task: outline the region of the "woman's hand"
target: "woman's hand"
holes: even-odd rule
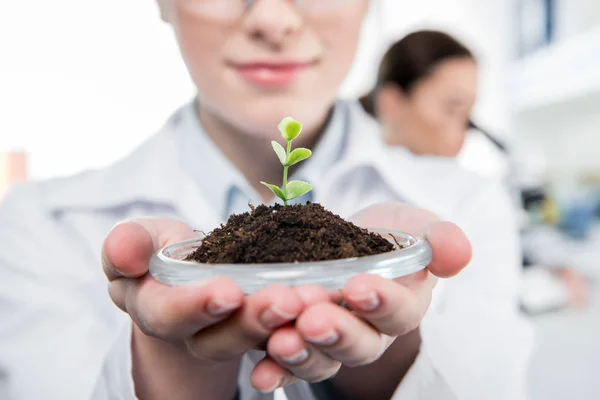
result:
[[[397,338],[417,328],[428,307],[436,278],[452,276],[460,271],[470,259],[470,246],[462,231],[454,225],[439,221],[430,213],[403,205],[385,204],[366,209],[355,217],[354,221],[363,226],[375,226],[426,235],[433,249],[433,261],[427,270],[391,282],[373,275],[361,275],[350,280],[342,292],[328,293],[321,287],[311,286],[295,288],[272,286],[247,297],[231,279],[219,278],[194,286],[170,287],[153,280],[148,273],[148,263],[153,253],[166,245],[195,237],[195,231],[180,222],[163,219],[146,219],[120,224],[106,238],[103,248],[103,268],[110,283],[109,292],[115,304],[130,315],[134,323],[134,373],[137,391],[157,396],[162,393],[175,394],[178,387],[187,387],[191,398],[201,390],[205,393],[215,393],[214,398],[227,398],[235,388],[240,357],[250,349],[267,347],[269,356],[257,365],[252,376],[252,384],[261,391],[270,391],[299,379],[318,381],[334,376],[342,365],[351,366],[370,364],[377,360]],[[169,361],[173,365],[167,378],[159,372],[169,368]],[[352,311],[337,305],[342,297]],[[193,370],[200,372],[191,382],[186,382]]]
[[[252,382],[255,387],[265,390],[283,386],[298,378],[312,382],[324,380],[335,375],[342,366],[354,367],[370,364],[378,360],[395,340],[418,327],[429,306],[437,277],[450,277],[458,273],[471,259],[471,247],[464,233],[454,224],[439,221],[436,216],[426,211],[399,204],[384,204],[371,207],[354,216],[354,222],[362,226],[374,226],[426,236],[433,249],[433,260],[427,269],[407,277],[391,280],[368,274],[357,276],[350,280],[342,291],[342,296],[350,310],[330,302],[322,302],[307,307],[299,316],[294,326],[287,326],[275,331],[269,340],[267,348],[269,356],[258,364],[252,374]],[[415,354],[416,350],[403,346],[394,346]],[[418,345],[418,341],[410,340]]]
[[[322,287],[306,287],[294,289],[282,286],[272,286],[246,297],[234,282],[226,278],[216,278],[198,285],[171,287],[155,281],[148,273],[148,263],[153,253],[164,246],[198,236],[192,229],[180,222],[164,219],[142,219],[117,225],[105,240],[103,247],[103,269],[109,281],[109,293],[114,303],[135,321],[133,336],[134,377],[138,394],[144,393],[144,398],[164,398],[161,394],[175,398],[196,398],[199,389],[207,399],[227,398],[235,391],[240,357],[249,350],[264,345],[274,330],[296,319],[306,305],[329,300],[329,295]],[[190,382],[184,382],[189,375],[195,378]],[[194,369],[202,374],[194,374]]]

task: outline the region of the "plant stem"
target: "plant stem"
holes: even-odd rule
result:
[[[289,166],[284,166],[283,177],[283,185],[282,190],[284,194],[284,206],[288,206],[287,199],[287,188],[288,172]],[[291,151],[291,147],[292,141],[288,141],[287,145],[286,158],[286,162],[289,157]]]

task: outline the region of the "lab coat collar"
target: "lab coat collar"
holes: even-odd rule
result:
[[[173,128],[176,132],[177,148],[183,165],[193,178],[197,185],[201,187],[206,198],[222,219],[226,219],[232,211],[232,198],[237,190],[253,202],[260,202],[260,197],[244,176],[222,152],[206,133],[199,119],[197,101],[192,101],[172,118]],[[304,180],[317,184],[320,177],[326,174],[337,162],[342,157],[347,128],[346,123],[347,103],[337,101],[333,108],[325,130],[313,150],[312,156],[298,167],[293,173],[292,178]]]
[[[176,131],[177,150],[184,168],[193,178],[196,184],[203,188],[211,188],[204,191],[205,197],[221,218],[226,218],[228,213],[230,199],[236,189],[253,194],[248,198],[257,198],[257,194],[249,186],[244,176],[222,152],[221,150],[205,132],[198,115],[198,102],[194,100],[184,107],[172,118],[173,122],[172,129]]]
[[[172,206],[186,220],[199,226],[216,226],[220,223],[218,212],[204,212],[211,207],[189,172],[181,162],[174,135],[173,121],[169,120],[160,132],[151,138],[126,158],[106,169],[87,172],[73,178],[55,180],[41,184],[44,203],[53,211],[69,209],[108,209],[138,202],[159,203]],[[427,176],[420,172],[417,158],[406,151],[390,149],[380,140],[378,124],[365,113],[357,103],[349,106],[348,119],[348,141],[342,161],[327,175],[330,181],[341,175],[350,174],[357,168],[367,166],[372,168],[399,199],[408,203],[435,210],[440,208],[427,183]],[[204,210],[195,213],[189,210]],[[327,188],[332,185],[323,184]]]
[[[368,167],[374,170],[396,197],[402,202],[433,211],[441,217],[452,215],[453,211],[450,202],[440,201],[441,192],[438,186],[440,168],[455,170],[457,176],[464,173],[458,166],[455,160],[431,157],[417,156],[403,147],[389,147],[381,139],[381,128],[375,120],[366,113],[358,102],[354,102],[349,113],[351,132],[344,161],[340,166],[339,174],[350,174],[358,168],[363,167]]]
[[[176,173],[178,169],[173,138],[169,122],[162,130],[144,143],[128,156],[105,169],[87,171],[72,177],[54,179],[41,183],[44,202],[52,209],[58,210],[62,209],[109,208],[137,201],[143,201],[163,203],[170,203],[179,178]]]
[[[179,111],[169,120],[161,130],[125,158],[105,169],[90,171],[68,178],[55,179],[41,183],[43,202],[51,212],[100,210],[121,207],[138,203],[160,204],[172,207],[175,211],[189,222],[199,226],[205,226],[201,222],[207,222],[214,226],[218,225],[219,219],[216,213],[198,212],[190,214],[190,210],[210,210],[208,202],[187,170],[181,163],[175,138],[174,118],[178,118]],[[201,221],[198,217],[199,213],[207,216]]]

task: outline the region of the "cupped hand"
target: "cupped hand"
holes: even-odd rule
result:
[[[285,326],[272,333],[267,346],[268,356],[255,367],[251,378],[254,386],[262,391],[284,386],[298,379],[314,382],[327,379],[335,375],[342,366],[359,366],[376,362],[395,340],[418,327],[428,309],[437,279],[455,276],[467,265],[471,257],[470,243],[462,231],[454,224],[441,221],[432,213],[405,205],[389,203],[370,207],[354,216],[353,221],[359,225],[402,231],[427,238],[433,250],[433,259],[428,268],[415,274],[393,280],[387,280],[374,275],[365,274],[354,277],[347,283],[342,292],[347,308],[338,305],[332,302],[320,302],[310,305],[299,315],[294,326]]]
[[[320,302],[331,299],[325,289],[318,287],[306,287],[295,289],[283,286],[272,286],[245,297],[240,287],[228,278],[215,278],[196,285],[171,287],[154,280],[148,273],[149,260],[154,252],[167,245],[196,237],[196,233],[186,225],[178,221],[166,219],[140,219],[117,225],[106,238],[103,247],[103,269],[109,281],[109,293],[114,303],[129,315],[135,323],[135,328],[145,335],[164,341],[197,358],[209,362],[219,362],[235,359],[249,350],[264,344],[274,330],[296,319],[307,304]]]

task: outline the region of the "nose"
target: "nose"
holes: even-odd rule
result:
[[[244,28],[254,39],[259,40],[269,47],[276,48],[280,48],[297,35],[302,28],[303,20],[295,6],[296,1],[280,0],[254,0],[256,1],[245,1],[249,7],[244,22]]]

